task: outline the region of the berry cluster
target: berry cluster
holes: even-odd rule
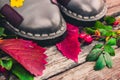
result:
[[[86,44],[90,44],[94,41],[93,40],[92,36],[87,34],[84,32],[83,32],[79,34],[79,38],[81,42],[85,42]]]

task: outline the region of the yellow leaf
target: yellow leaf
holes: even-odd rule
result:
[[[23,6],[24,0],[10,0],[10,3],[11,7],[17,7],[18,8]]]
[[[95,30],[95,35],[97,36],[101,36],[101,34],[99,30]]]
[[[120,30],[117,30],[117,34],[120,34]]]
[[[106,41],[108,41],[110,38],[111,37],[106,37]]]

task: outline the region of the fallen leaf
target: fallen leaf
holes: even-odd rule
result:
[[[42,75],[43,70],[45,69],[45,65],[47,62],[45,61],[46,57],[47,57],[44,53],[46,49],[43,48],[39,46],[35,43],[34,43],[31,41],[20,39],[8,39],[4,40],[1,40],[0,43],[0,48],[5,52],[8,54],[17,61],[27,70],[32,74],[36,75],[34,76],[38,76]]]
[[[24,0],[10,0],[10,3],[11,7],[17,7],[18,8],[23,6]]]
[[[80,47],[80,43],[78,39],[79,35],[79,31],[78,27],[76,27],[70,24],[67,24],[67,35],[65,39],[61,42],[57,44],[56,45],[58,49],[59,50],[60,50],[63,55],[70,59],[75,60],[73,61],[78,62],[78,54],[79,54],[81,50]]]
[[[97,36],[101,36],[101,34],[99,30],[95,30],[95,35]]]

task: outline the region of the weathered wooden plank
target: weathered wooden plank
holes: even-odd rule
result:
[[[108,8],[108,11],[107,15],[111,15],[112,14],[120,11],[120,0],[105,0]]]
[[[116,54],[117,53],[115,57],[113,58],[114,64],[112,69],[110,69],[106,68],[100,71],[94,71],[93,68],[95,63],[93,62],[87,62],[77,67],[67,71],[63,73],[49,79],[50,80],[116,80],[120,79],[120,48],[116,50]]]
[[[120,4],[120,0],[105,0],[106,3],[108,7],[108,9],[119,6]]]
[[[108,9],[108,11],[107,15],[110,15],[115,13],[120,12],[120,4],[119,6]]]
[[[83,47],[82,51],[83,50],[84,51],[80,54],[82,55],[79,55],[79,62],[77,64],[72,61],[67,59],[61,55],[61,53],[57,50],[55,46],[53,46],[49,48],[48,48],[46,53],[48,56],[47,60],[48,62],[47,66],[46,64],[46,69],[41,77],[34,78],[36,79],[34,80],[45,79],[46,79],[52,76],[65,71],[74,67],[84,62],[85,62],[85,60],[86,56],[91,49],[92,47],[93,46],[97,43],[95,42],[91,44],[91,45]],[[119,3],[120,5],[120,0],[106,0],[106,2],[108,6],[108,11],[107,15],[110,15],[119,11],[120,11],[120,7]]]
[[[46,65],[46,69],[41,77],[36,78],[35,80],[44,79],[45,79],[51,76],[64,71],[68,69],[72,68],[77,65],[82,63],[85,62],[86,55],[87,55],[90,50],[91,50],[92,46],[93,46],[98,42],[95,42],[87,46],[83,47],[81,55],[79,55],[79,58],[78,63],[76,63],[72,61],[67,59],[63,56],[61,54],[56,48],[55,46],[54,46],[50,48],[49,47],[46,53],[48,56],[48,60],[47,58],[48,64]]]
[[[111,15],[112,14],[120,11],[120,0],[105,0],[106,3],[108,8],[108,12],[107,15]]]

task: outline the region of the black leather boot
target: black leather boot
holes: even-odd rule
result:
[[[17,34],[18,35],[19,35],[26,38],[36,40],[45,40],[54,39],[61,36],[65,33],[66,29],[66,24],[60,13],[59,8],[49,0],[26,0],[24,1],[24,5],[22,7],[18,8],[14,8],[10,7],[10,5],[8,4],[10,4],[9,0],[0,0],[0,12],[4,17],[5,15],[6,23],[4,24],[8,25],[6,27],[10,30]]]
[[[57,0],[58,4],[60,7],[62,11],[63,12],[67,15],[71,17],[80,21],[93,21],[101,19],[105,14],[106,14],[107,10],[106,6],[103,0]]]

